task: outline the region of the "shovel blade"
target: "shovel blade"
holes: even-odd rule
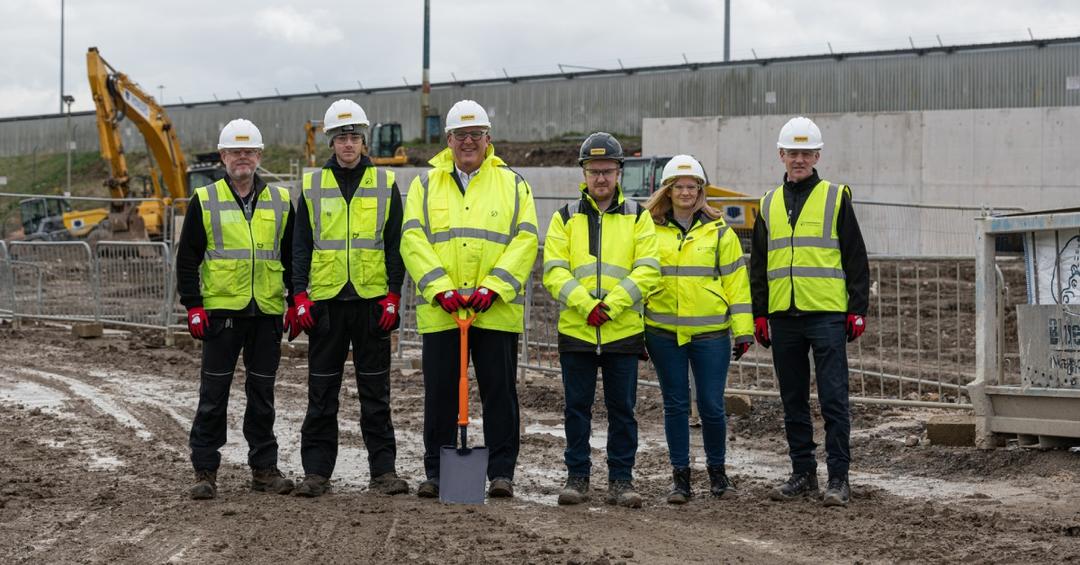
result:
[[[487,447],[476,447],[460,450],[452,446],[442,446],[440,454],[440,466],[439,489],[440,501],[445,503],[464,504],[481,504],[485,503],[487,470],[489,454]]]

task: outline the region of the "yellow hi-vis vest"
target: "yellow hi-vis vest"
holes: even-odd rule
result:
[[[812,190],[804,205],[793,230],[789,222],[782,185],[766,194],[761,200],[761,217],[765,221],[768,234],[767,270],[769,294],[769,313],[788,310],[793,305],[803,312],[846,312],[848,300],[837,229],[837,224],[842,192],[850,195],[850,188],[822,180]]]
[[[335,298],[347,282],[351,282],[358,295],[363,298],[376,298],[387,294],[388,286],[383,239],[395,177],[394,172],[368,166],[354,194],[348,202],[343,197],[332,170],[327,168],[304,175],[302,189],[313,239],[309,281],[309,297],[315,301]]]
[[[712,221],[705,217],[705,222],[696,221],[685,234],[674,221],[656,227],[661,269],[660,283],[647,298],[645,308],[645,324],[675,333],[678,345],[684,345],[697,335],[730,330],[737,342],[751,342],[753,330],[751,299],[747,271],[739,238],[721,217]]]
[[[499,294],[491,308],[477,317],[473,325],[480,328],[518,333],[523,331],[526,286],[536,258],[538,241],[535,206],[529,185],[524,179],[508,168],[503,160],[494,154],[494,146],[489,143],[484,161],[462,195],[452,175],[456,174],[451,149],[445,149],[429,161],[433,168],[412,180],[406,201],[401,246],[404,263],[421,297],[416,308],[418,332],[423,334],[458,328],[453,318],[436,303],[435,295],[454,289],[466,297],[482,286]]]
[[[600,213],[595,202],[585,191],[586,185],[582,183],[583,198],[567,205],[553,214],[545,239],[543,284],[560,305],[558,333],[593,344],[606,344],[640,334],[644,331],[643,314],[643,298],[653,290],[660,278],[660,267],[653,219],[636,202],[624,199],[619,186],[615,211]],[[587,325],[587,317],[601,300],[609,307],[608,314],[612,319],[597,328]],[[591,206],[591,213],[600,217],[595,242],[590,242],[589,216],[582,206]]]
[[[289,191],[284,188],[267,186],[258,193],[250,222],[245,216],[224,179],[214,184],[198,188],[194,192],[200,204],[207,245],[203,260],[200,266],[200,288],[204,307],[209,310],[243,310],[253,298],[262,314],[283,314],[285,310],[285,289],[281,259],[281,247],[290,205]]]

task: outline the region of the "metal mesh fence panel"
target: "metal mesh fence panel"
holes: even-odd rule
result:
[[[95,277],[90,246],[84,242],[30,242],[16,241],[9,244],[14,295],[15,316],[87,321],[96,319]]]
[[[161,242],[98,242],[95,251],[95,258],[98,287],[98,303],[101,320],[113,324],[155,327],[162,327],[170,323],[172,302],[171,254],[168,244]]]

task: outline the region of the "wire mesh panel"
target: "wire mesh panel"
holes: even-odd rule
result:
[[[7,245],[5,241],[0,240],[0,315],[7,316],[11,315],[13,311],[14,299],[14,283],[12,279],[11,264]]]
[[[84,242],[32,242],[16,241],[9,244],[14,295],[15,316],[87,321],[96,319],[96,303],[93,261],[90,246]]]
[[[172,292],[171,255],[168,244],[161,242],[110,242],[98,242],[95,251],[99,314],[102,321],[114,324],[157,327],[163,327],[171,321]]]
[[[402,287],[401,307],[399,312],[400,318],[400,326],[398,332],[398,346],[397,353],[399,357],[403,356],[405,346],[420,346],[421,342],[420,336],[417,330],[416,305],[424,299],[417,295],[415,285],[410,276],[406,275]]]

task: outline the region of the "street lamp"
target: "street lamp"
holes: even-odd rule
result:
[[[72,155],[72,151],[74,147],[74,142],[72,138],[71,119],[71,106],[74,101],[74,97],[70,95],[63,95],[62,100],[67,106],[67,152],[66,191],[69,196],[71,192],[71,177]]]

